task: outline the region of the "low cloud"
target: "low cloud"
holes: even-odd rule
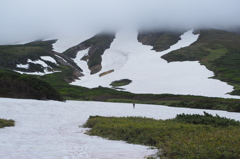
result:
[[[173,29],[197,27],[231,28],[240,26],[239,16],[240,14],[240,0],[155,0],[60,0],[1,0],[0,5],[0,44],[14,43],[33,39],[44,38],[55,35],[80,35],[81,32],[102,31],[113,31],[126,28],[147,29],[163,29],[167,28]]]

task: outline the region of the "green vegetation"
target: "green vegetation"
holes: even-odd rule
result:
[[[35,60],[41,59],[40,58],[40,56],[52,56],[52,44],[56,41],[54,40],[50,41],[37,41],[22,45],[6,45],[0,46],[0,68],[13,69],[21,71],[23,70],[26,71],[25,69],[16,67],[16,64],[26,64],[28,59]],[[39,65],[31,63],[30,62],[30,66],[28,70],[33,72],[38,71],[42,72],[43,70],[43,68]],[[55,65],[51,65],[52,67],[57,68],[57,66]]]
[[[153,46],[153,50],[159,51],[163,51],[169,49],[171,45],[172,45],[178,42],[179,39],[180,41],[180,36],[184,31],[175,32],[167,31],[164,31],[160,32],[140,32],[138,35],[138,41],[145,45],[149,45]]]
[[[4,70],[0,70],[0,96],[3,97],[25,98],[36,99],[50,99],[63,101],[63,99],[61,95],[49,84],[48,83],[33,76],[26,75],[22,75],[11,71]]]
[[[16,125],[15,124],[14,120],[10,120],[2,119],[0,117],[0,128],[9,127]]]
[[[240,148],[240,131],[239,122],[217,116],[213,116],[205,112],[204,116],[196,115],[187,115],[183,114],[179,115],[174,119],[166,120],[156,120],[148,118],[134,117],[123,117],[119,118],[115,117],[109,117],[91,116],[83,127],[93,128],[86,134],[93,135],[97,135],[112,140],[123,140],[129,143],[142,144],[155,147],[159,149],[159,155],[161,158],[176,159],[200,159],[204,158],[219,159],[237,159],[240,155],[239,146]],[[200,120],[202,121],[195,123],[195,122]],[[237,125],[239,126],[232,126]]]
[[[184,48],[174,51],[162,56],[165,59],[169,62],[176,61],[200,61],[201,64],[206,66],[210,70],[214,72],[215,74],[214,78],[216,78],[228,83],[229,84],[234,86],[234,91],[230,93],[233,95],[240,95],[240,46],[240,35],[224,31],[216,30],[201,30],[200,33],[199,39],[194,43],[188,47]]]
[[[210,125],[215,127],[232,126],[240,126],[240,122],[238,121],[232,120],[234,119],[229,119],[224,117],[220,117],[219,115],[214,116],[204,111],[204,117],[203,115],[195,114],[192,115],[188,114],[178,114],[174,120],[175,121],[183,123],[196,124]]]
[[[131,83],[132,81],[128,79],[120,79],[122,80],[113,81],[110,85],[114,87],[118,87],[127,85]]]

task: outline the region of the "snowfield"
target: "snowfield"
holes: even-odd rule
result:
[[[182,35],[180,40],[169,48],[169,49],[162,52],[153,51],[151,46],[142,45],[137,39],[138,31],[130,30],[124,30],[117,32],[116,37],[108,50],[106,50],[102,56],[102,69],[98,74],[91,75],[89,70],[85,61],[80,60],[87,50],[80,51],[74,60],[83,71],[84,77],[71,83],[73,85],[78,85],[90,88],[101,86],[106,87],[110,87],[111,82],[123,79],[129,79],[133,81],[129,85],[121,87],[130,92],[137,93],[143,93],[158,94],[167,93],[171,94],[196,95],[213,97],[232,98],[240,98],[239,96],[231,96],[226,93],[233,91],[233,86],[228,85],[228,84],[215,79],[211,79],[214,75],[214,73],[206,69],[206,66],[200,65],[198,61],[176,62],[167,63],[166,61],[160,58],[163,55],[172,51],[188,46],[197,40],[199,35],[194,35],[191,29]],[[115,71],[105,76],[99,77],[100,74],[113,69]]]
[[[43,60],[51,62],[57,65],[58,65],[58,64],[55,59],[50,56],[41,56],[41,60],[42,58]]]
[[[60,72],[58,71],[50,71],[46,68],[48,68],[52,69],[52,67],[45,63],[45,62],[39,59],[39,60],[32,61],[31,59],[27,59],[29,60],[26,62],[30,63],[42,65],[43,69],[44,67],[44,72],[25,72],[14,70],[16,72],[23,74],[39,75],[43,76],[41,75],[51,74],[56,72]],[[57,65],[58,65],[58,64],[55,59],[49,56],[41,56],[41,59],[43,59],[43,60],[51,62]],[[17,64],[17,67],[22,68],[28,69],[29,68],[29,64]]]
[[[0,98],[0,103],[1,109],[0,114],[0,118],[11,119],[15,120],[15,126],[0,129],[0,158],[3,159],[54,159],[132,159],[140,159],[150,155],[156,154],[157,150],[150,149],[146,146],[128,144],[122,141],[111,141],[94,136],[90,136],[83,134],[87,129],[81,127],[87,120],[90,115],[113,116],[119,117],[122,116],[136,116],[149,117],[157,119],[165,119],[174,118],[178,114],[182,113],[197,114],[201,114],[205,111],[211,114],[215,114],[240,121],[240,117],[239,113],[232,113],[224,111],[205,110],[199,109],[177,108],[161,106],[141,104],[143,105],[137,104],[134,110],[131,104],[94,102],[72,101],[63,102],[51,101],[44,101],[17,99]]]

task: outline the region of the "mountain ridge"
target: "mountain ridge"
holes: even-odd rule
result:
[[[45,62],[48,66],[52,68],[48,74],[47,74],[43,72],[45,68],[41,65],[32,63],[32,65],[36,66],[37,67],[32,67],[30,68],[35,68],[35,71],[41,71],[44,73],[40,76],[37,77],[48,82],[54,86],[57,90],[68,99],[77,99],[82,98],[80,99],[98,100],[102,100],[103,98],[95,96],[94,98],[90,97],[84,97],[80,90],[90,91],[96,91],[96,89],[102,90],[102,87],[96,86],[99,88],[93,89],[87,89],[83,87],[70,86],[68,83],[71,83],[77,80],[83,80],[86,76],[85,72],[78,65],[75,61],[78,60],[86,63],[89,61],[89,57],[83,56],[82,57],[84,58],[78,59],[74,59],[74,56],[73,56],[66,52],[70,51],[69,50],[62,53],[54,52],[52,46],[51,46],[49,50],[43,54],[40,55],[49,56],[52,57],[56,63],[49,61],[43,60],[39,54],[38,58],[32,59],[32,61],[35,60],[41,60]],[[170,31],[166,31],[166,33],[163,32],[159,34],[155,34],[151,33],[153,37],[149,36],[149,39],[153,41],[160,38],[160,43],[165,44],[159,51],[166,49],[172,44],[175,43],[171,40],[172,36],[174,40],[179,39],[178,36],[181,33],[174,33],[172,34],[168,32]],[[106,51],[102,51],[101,55],[97,54],[97,56],[103,58],[101,65],[105,67],[105,63],[104,59],[106,52],[107,51],[111,50],[113,43],[111,40],[112,39],[116,40],[116,37],[108,34],[107,42],[104,41],[101,34],[96,35],[101,37],[99,39],[103,40],[102,42],[104,45],[104,50]],[[93,46],[95,36],[92,37],[92,38],[81,41],[78,45],[75,46],[81,45],[80,50],[75,50],[75,54],[82,50],[86,51]],[[118,71],[111,68],[107,69],[109,70],[102,70],[93,74],[90,73],[89,77],[90,76],[98,76],[99,79],[100,78],[107,78]],[[129,84],[129,86],[133,84],[136,79],[135,80],[127,78],[122,77],[121,78],[115,79],[110,82],[109,82],[109,86],[107,87],[111,88],[110,83],[111,85],[111,82],[116,81],[123,79],[131,80],[133,82]],[[14,70],[16,71],[17,66],[17,64],[21,64],[21,63],[15,63],[15,68],[13,67],[2,67],[2,68]],[[196,41],[191,45],[185,48],[179,49],[182,50],[186,50],[193,45],[197,45],[198,41]],[[27,70],[23,68],[18,68],[17,70],[18,70],[22,73],[28,73],[31,71],[24,72],[22,72]],[[151,43],[145,43],[147,47],[150,51],[151,50],[151,46],[150,48]],[[142,41],[138,39],[140,34],[142,33],[138,33],[136,37],[137,37],[137,42],[142,43]],[[103,76],[99,77],[98,75],[108,71],[110,72]],[[44,43],[51,43],[51,45],[53,45],[53,41],[47,41],[42,43],[45,48]],[[167,38],[162,38],[162,36],[166,36],[170,38],[166,41],[165,39]],[[235,95],[239,95],[240,93],[238,93],[236,88],[239,88],[235,86],[236,91]],[[116,56],[114,60],[119,60],[120,56]],[[1,51],[4,49],[0,49],[0,55],[1,53],[5,53]],[[9,53],[10,57],[14,55],[14,54]],[[25,44],[21,46],[27,46],[30,44]],[[127,86],[120,86],[120,89],[125,87]],[[237,44],[233,46],[237,48],[237,47],[238,41]],[[79,89],[79,95],[76,90]],[[235,36],[235,34],[231,34],[231,36]],[[233,43],[229,41],[225,43]],[[34,45],[42,45],[37,43]],[[87,45],[86,47],[82,47],[84,46],[83,44]],[[94,55],[92,58],[95,57],[94,52],[92,55]],[[104,97],[104,101],[108,99]],[[225,32],[223,31],[219,31],[220,33]],[[147,33],[142,37],[147,36]],[[95,46],[98,42],[95,41]],[[172,53],[180,51],[178,50],[175,51]],[[116,96],[112,97],[115,98],[119,98]],[[115,51],[114,55],[118,55],[116,53]],[[141,61],[139,61],[140,66],[141,65]],[[10,47],[16,47],[14,45]],[[6,46],[0,46],[2,48]],[[147,55],[151,57],[151,54]],[[159,59],[162,56],[158,56]],[[150,60],[148,64],[151,64]],[[150,78],[148,81],[151,82]],[[72,94],[71,97],[68,95]],[[31,53],[34,54],[34,51]],[[192,89],[190,88],[185,88],[188,89]],[[224,38],[222,41],[224,42]],[[23,63],[22,64],[26,64],[27,63]],[[65,91],[69,89],[67,92]],[[173,94],[177,94],[179,93],[175,93]],[[101,45],[98,44],[100,47]],[[86,69],[89,69],[89,65],[88,68]],[[70,91],[71,89],[73,92]],[[137,55],[140,56],[140,54]],[[233,95],[232,98],[234,97]]]

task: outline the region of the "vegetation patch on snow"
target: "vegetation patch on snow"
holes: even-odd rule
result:
[[[163,158],[176,159],[180,158],[184,159],[209,158],[213,159],[222,158],[239,158],[240,153],[239,149],[240,141],[240,131],[239,122],[233,120],[220,117],[217,115],[213,116],[205,112],[205,115],[192,115],[182,114],[173,119],[165,120],[157,120],[148,118],[136,117],[109,117],[91,116],[84,126],[90,128],[91,128],[87,134],[92,135],[97,135],[112,140],[123,140],[129,143],[140,144],[157,147],[159,150],[159,157]]]
[[[120,79],[122,80],[117,80],[112,82],[110,85],[114,87],[118,87],[127,85],[131,83],[132,81],[133,80],[125,79]]]
[[[0,117],[0,128],[9,127],[16,125],[15,124],[14,120],[10,120],[2,119]]]

